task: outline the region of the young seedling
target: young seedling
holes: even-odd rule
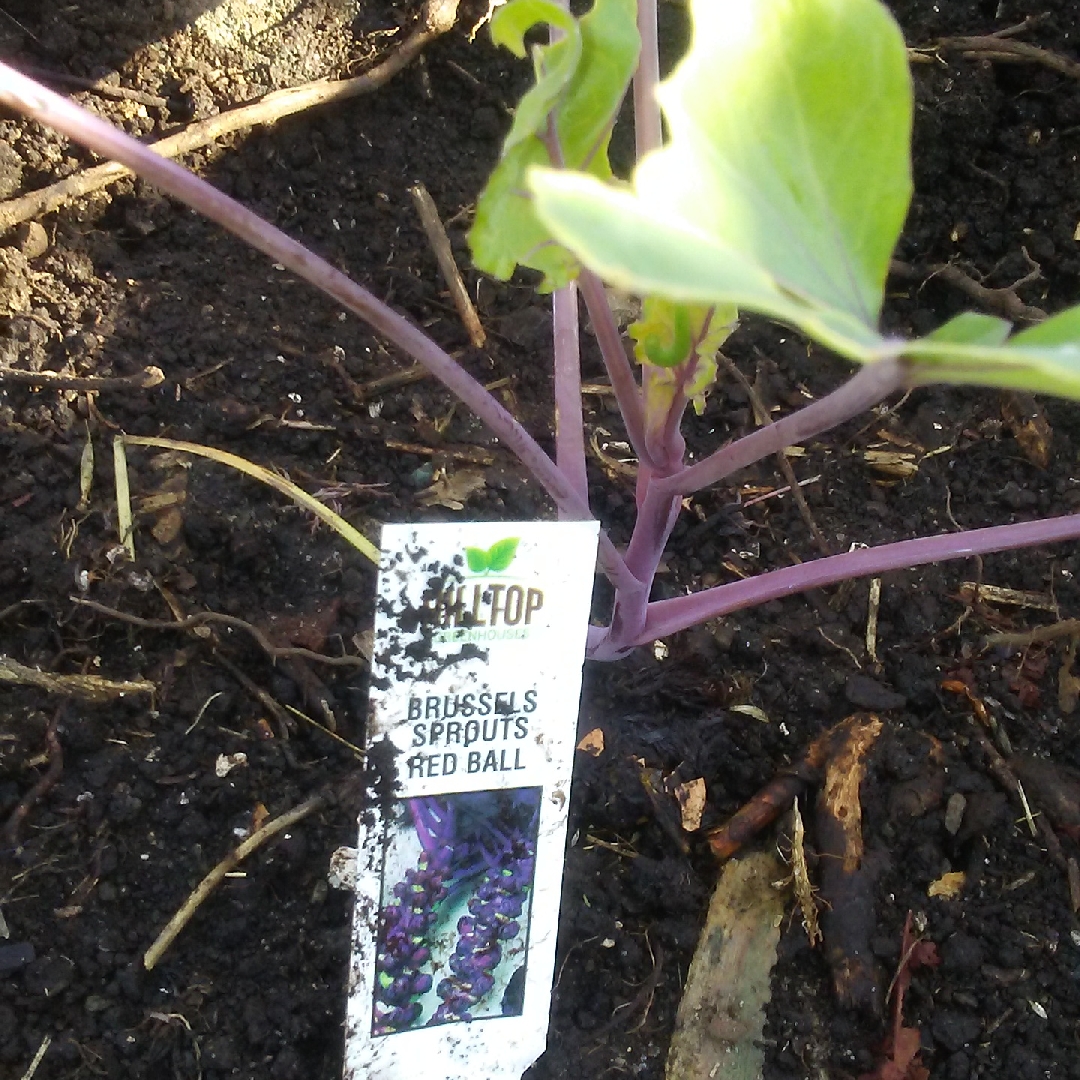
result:
[[[967,311],[924,338],[902,341],[877,330],[886,272],[910,202],[911,84],[902,34],[879,0],[746,0],[737,4],[690,0],[695,32],[689,52],[671,77],[658,87],[654,0],[600,0],[579,20],[552,0],[510,0],[491,19],[492,38],[524,57],[526,33],[542,22],[552,27],[552,43],[532,47],[536,80],[517,108],[499,163],[479,202],[470,239],[477,267],[501,279],[526,266],[543,274],[542,290],[556,290],[554,361],[557,454],[554,461],[499,403],[420,330],[306,248],[207,184],[64,99],[0,64],[0,100],[132,169],[165,192],[204,213],[330,295],[425,366],[482,419],[545,488],[564,519],[591,517],[586,483],[577,356],[576,291],[584,298],[637,462],[637,521],[625,554],[601,533],[599,564],[615,590],[611,620],[590,630],[589,656],[610,661],[645,643],[731,611],[842,580],[930,562],[1080,537],[1080,515],[925,537],[825,558],[672,599],[648,602],[652,582],[684,498],[775,452],[838,425],[900,390],[933,382],[974,383],[1080,397],[1080,306],[1016,333],[1004,319]],[[716,379],[716,351],[742,311],[778,320],[861,367],[836,391],[696,461],[689,460],[680,428],[687,406],[698,405]],[[609,138],[632,78],[640,156],[631,187],[613,180],[607,154]],[[643,316],[629,329],[642,376],[635,376],[604,293],[603,281],[641,297]],[[661,147],[658,100],[671,136]]]

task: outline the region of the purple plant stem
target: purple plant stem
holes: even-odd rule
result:
[[[115,127],[0,63],[0,102],[57,130],[106,158],[117,160],[171,196],[191,206],[320,289],[366,321],[380,333],[429,369],[451,392],[473,410],[535,476],[567,519],[581,520],[592,517],[586,502],[573,484],[507,410],[443,350],[414,325],[308,249],[181,166],[158,155]],[[601,566],[614,580],[621,576],[621,558],[605,535],[601,541]]]
[[[905,366],[898,359],[886,358],[861,368],[855,375],[835,391],[769,425],[739,439],[699,462],[657,480],[656,484],[669,494],[687,494],[718,482],[734,472],[800,441],[828,430],[868,409],[905,385]]]
[[[642,631],[633,639],[615,641],[612,634],[593,659],[613,659],[632,648],[713,618],[775,599],[852,579],[940,561],[1080,538],[1080,514],[913,539],[837,555],[765,573],[749,579],[717,586],[689,596],[649,603]]]
[[[626,555],[627,568],[639,582],[651,584],[681,507],[681,497],[663,494],[651,480],[646,481],[644,493]],[[611,622],[612,631],[620,640],[624,637],[634,637],[643,631],[647,614],[648,585],[630,594],[617,592]]]
[[[660,79],[656,0],[637,0],[637,26],[641,42],[638,65],[633,82],[634,120],[636,156],[639,163],[646,154],[661,148],[663,140],[662,118],[657,93]],[[646,416],[644,420],[645,454],[639,453],[639,461],[660,466],[664,472],[669,471],[676,461],[681,462],[684,445],[680,441],[677,457],[670,452],[677,448],[663,439],[658,446],[653,436],[654,431],[664,435],[666,426],[661,417]],[[647,403],[655,398],[651,391],[651,383],[662,375],[652,364],[645,364],[642,373],[642,398]],[[638,495],[639,506],[643,504],[648,483],[639,486]]]
[[[553,326],[555,418],[556,464],[560,471],[574,488],[583,502],[588,506],[588,491],[585,454],[584,424],[581,395],[579,321],[577,287],[572,283],[555,291],[552,298]],[[564,516],[560,508],[560,519]]]
[[[634,115],[636,152],[638,161],[647,153],[660,147],[662,143],[662,123],[656,91],[660,79],[659,66],[656,0],[638,0],[637,11],[637,24],[641,42],[638,66],[634,79]]]
[[[640,463],[650,466],[654,464],[648,452],[645,431],[644,405],[641,392],[623,346],[622,338],[600,279],[595,273],[583,268],[578,279],[578,285],[585,302],[606,369],[626,428],[627,436]]]

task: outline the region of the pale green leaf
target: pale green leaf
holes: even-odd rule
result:
[[[532,170],[529,175],[538,215],[552,227],[553,234],[612,286],[641,295],[660,295],[688,303],[712,304],[718,301],[763,314],[798,327],[840,353],[862,361],[873,358],[885,343],[873,329],[842,311],[812,307],[781,288],[768,271],[752,257],[683,219],[666,215],[663,207],[649,207],[629,190],[602,183],[591,177],[557,170]]]
[[[959,316],[927,338],[909,343],[905,348],[905,356],[912,365],[915,380],[995,386],[1080,399],[1080,310],[1079,306],[1067,309],[1039,324],[1026,328],[996,347],[988,336],[981,342],[974,337],[944,339],[941,332],[959,321]],[[1003,321],[969,313],[966,323],[973,328],[980,319],[989,332],[991,323],[999,324]]]
[[[905,48],[899,29],[879,0],[692,0],[694,34],[691,51],[659,92],[671,135],[670,143],[641,162],[633,181],[638,220],[663,221],[675,248],[685,233],[696,237],[695,269],[711,257],[719,263],[693,298],[736,303],[788,321],[803,307],[831,310],[872,329],[879,311],[888,263],[910,199],[911,88]],[[670,275],[647,266],[657,247],[655,236],[636,238],[612,219],[626,206],[593,199],[592,210],[605,213],[583,237],[579,218],[563,198],[539,201],[537,209],[554,234],[587,264],[627,288],[685,299],[686,272]],[[752,288],[726,287],[738,263],[754,267]],[[538,197],[551,192],[551,172],[533,171],[529,183]],[[775,302],[778,293],[790,299],[788,305]],[[613,233],[602,243],[605,225]]]
[[[525,55],[524,34],[537,23],[547,23],[563,31],[559,41],[534,48],[533,53],[536,82],[524,95],[515,112],[514,121],[503,145],[503,156],[524,140],[540,132],[553,108],[577,69],[582,53],[582,37],[576,20],[563,8],[552,0],[513,0],[497,9],[491,20],[491,34],[494,44],[504,46],[521,58]]]
[[[985,345],[1002,345],[1008,337],[1012,324],[1006,320],[977,312],[962,312],[927,336],[930,340],[960,344]]]
[[[1032,343],[1020,343],[1020,334],[1004,345],[997,347],[943,343],[927,338],[905,344],[903,356],[911,365],[911,381],[923,383],[940,382],[999,387],[1080,399],[1080,339],[1042,346]]]
[[[592,9],[557,43],[534,50],[537,82],[520,104],[498,165],[480,198],[469,240],[476,267],[505,281],[519,264],[543,272],[545,291],[564,285],[576,276],[577,260],[554,240],[550,231],[538,218],[524,181],[529,166],[552,163],[542,136],[547,134],[548,118],[552,115],[563,164],[603,179],[611,178],[607,149],[615,116],[636,66],[640,40],[636,29],[636,0],[596,0]],[[511,10],[519,3],[530,5],[514,16],[513,31],[499,27],[510,43],[524,48],[521,37],[529,17],[547,18],[544,0],[515,0],[503,10]]]
[[[634,352],[639,363],[655,365],[664,368],[676,367],[686,361],[690,355],[693,342],[691,320],[696,311],[688,305],[653,296],[644,298],[641,317],[627,327],[627,333],[634,342]],[[700,311],[707,313],[709,309],[702,307]]]
[[[1024,347],[1061,345],[1076,346],[1080,341],[1080,306],[1074,306],[1063,311],[1040,323],[1027,328],[1019,332],[1011,339],[1010,344]]]

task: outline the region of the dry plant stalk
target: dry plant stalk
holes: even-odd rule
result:
[[[793,804],[792,867],[793,886],[797,902],[799,906],[805,931],[812,947],[823,939],[818,919],[816,891],[810,882],[804,845],[805,829],[797,797]]]
[[[483,347],[486,342],[486,335],[457,266],[449,239],[434,202],[427,189],[422,183],[417,183],[410,191],[423,227],[459,315],[469,335],[470,340],[476,348]]]
[[[154,693],[156,689],[155,684],[146,680],[128,681],[117,681],[94,675],[74,674],[56,674],[29,667],[0,654],[0,681],[19,685],[36,687],[52,693],[79,698],[85,701],[98,703],[110,701],[129,694]]]
[[[143,961],[145,970],[152,970],[164,953],[219,883],[242,861],[275,835],[326,805],[328,798],[324,795],[316,795],[262,826],[217,864],[204,878],[164,928],[144,955]]]

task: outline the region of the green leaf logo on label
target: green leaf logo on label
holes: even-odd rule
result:
[[[510,537],[496,542],[487,550],[470,546],[464,549],[467,563],[469,570],[477,574],[492,573],[499,574],[509,568],[515,556],[520,539],[516,537]]]

